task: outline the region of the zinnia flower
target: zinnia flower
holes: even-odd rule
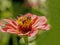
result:
[[[28,1],[30,5],[30,6],[35,7],[37,7],[39,4],[37,0],[30,0]]]
[[[4,25],[6,26],[3,26],[1,31],[4,32],[14,33],[20,35],[21,37],[21,35],[34,36],[37,34],[38,30],[49,30],[50,29],[50,25],[48,23],[47,25],[47,20],[45,16],[39,16],[32,14],[28,13],[28,14],[23,15],[25,16],[18,17],[18,19],[14,21],[15,20],[8,19],[4,19],[5,22],[8,22]]]

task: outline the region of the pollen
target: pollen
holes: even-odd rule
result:
[[[19,18],[18,18],[17,22],[19,25],[21,29],[19,30],[22,30],[23,33],[25,33],[31,30],[32,26],[32,22],[33,22],[31,18],[32,17],[21,17]]]

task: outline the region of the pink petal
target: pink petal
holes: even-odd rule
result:
[[[32,16],[34,14],[28,13],[23,16]]]
[[[28,34],[28,36],[33,37],[38,33],[38,30],[35,28],[31,29],[33,30]]]
[[[0,21],[0,26],[4,26],[4,25],[2,21]]]
[[[17,33],[17,31],[13,29],[8,29],[7,32],[12,33],[18,34]]]
[[[32,15],[31,17],[33,21],[37,19],[38,17],[36,15]]]
[[[0,30],[1,32],[5,32],[2,28],[2,26],[4,26],[4,24],[2,24],[1,20],[0,22]]]
[[[17,29],[19,27],[16,28],[14,27],[10,24],[6,24],[5,26],[9,28]]]
[[[24,34],[20,32],[16,33],[20,36],[24,36],[25,35],[26,37],[27,33],[25,34]]]
[[[35,23],[31,26],[35,27],[36,27],[36,26],[45,24],[47,21],[46,17],[44,16],[39,16]]]
[[[17,34],[20,36],[26,35],[27,36],[30,32],[30,31],[24,34],[20,32]]]
[[[5,32],[2,28],[0,25],[0,30],[1,32]]]
[[[10,24],[16,28],[17,28],[17,23],[14,21],[8,19],[4,19],[4,21],[8,22]]]
[[[42,26],[45,26],[41,28],[44,30],[49,30],[50,29],[50,25],[48,24],[46,24]]]
[[[1,30],[1,32],[5,32],[7,31]]]
[[[41,25],[40,25],[34,28],[40,29],[45,26]]]
[[[46,24],[42,25],[40,27],[40,25],[36,27],[37,29],[42,30],[49,30],[50,29],[50,25],[49,24]]]
[[[25,34],[20,33],[17,35],[21,36],[25,36],[24,35],[31,37],[34,37],[38,32],[39,31],[35,28],[33,29],[31,30],[33,31],[29,31],[29,32]]]
[[[6,31],[10,28],[4,28],[0,27],[2,33],[3,32],[8,32]]]

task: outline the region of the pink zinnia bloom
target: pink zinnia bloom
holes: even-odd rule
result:
[[[47,25],[47,20],[45,16],[39,16],[32,14],[28,13],[28,14],[23,15],[25,16],[18,17],[18,19],[16,21],[8,19],[4,19],[5,22],[7,22],[7,24],[5,24],[5,28],[4,26],[1,31],[4,32],[14,33],[20,35],[21,37],[21,35],[34,36],[37,34],[38,30],[49,30],[50,29],[50,25],[48,23]]]
[[[34,7],[38,7],[39,4],[37,0],[32,0],[28,1],[30,5],[30,6]]]

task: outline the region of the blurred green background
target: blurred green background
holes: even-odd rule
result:
[[[60,22],[60,0],[48,0],[48,11],[47,12],[49,13],[46,15],[45,16],[48,18],[48,21],[50,23],[51,27],[50,31],[47,32],[45,32],[37,37],[37,40],[36,40],[36,45],[60,45],[60,23],[59,23]],[[12,0],[9,0],[9,4],[11,5],[8,7],[8,6],[4,8],[2,5],[1,2],[3,2],[4,0],[0,0],[0,17],[2,19],[2,18],[11,18],[12,17],[15,18],[17,15],[19,15],[19,14],[21,15],[27,13],[27,12],[31,12],[31,13],[37,14],[37,15],[40,15],[40,14],[42,15],[40,12],[29,7],[26,7],[19,4],[22,4],[22,3],[20,3],[19,1],[15,1],[15,0],[13,0],[13,3]],[[0,32],[0,45],[12,45],[11,43],[13,43],[13,45],[20,45],[18,44],[19,42],[18,42],[19,41],[18,39],[19,39],[17,35],[11,35],[12,34],[2,33],[2,32]],[[3,7],[2,9],[1,7]],[[7,8],[5,9],[5,8]],[[4,9],[4,10],[3,9]],[[14,11],[13,11],[14,10]],[[9,44],[10,43],[10,44]]]

